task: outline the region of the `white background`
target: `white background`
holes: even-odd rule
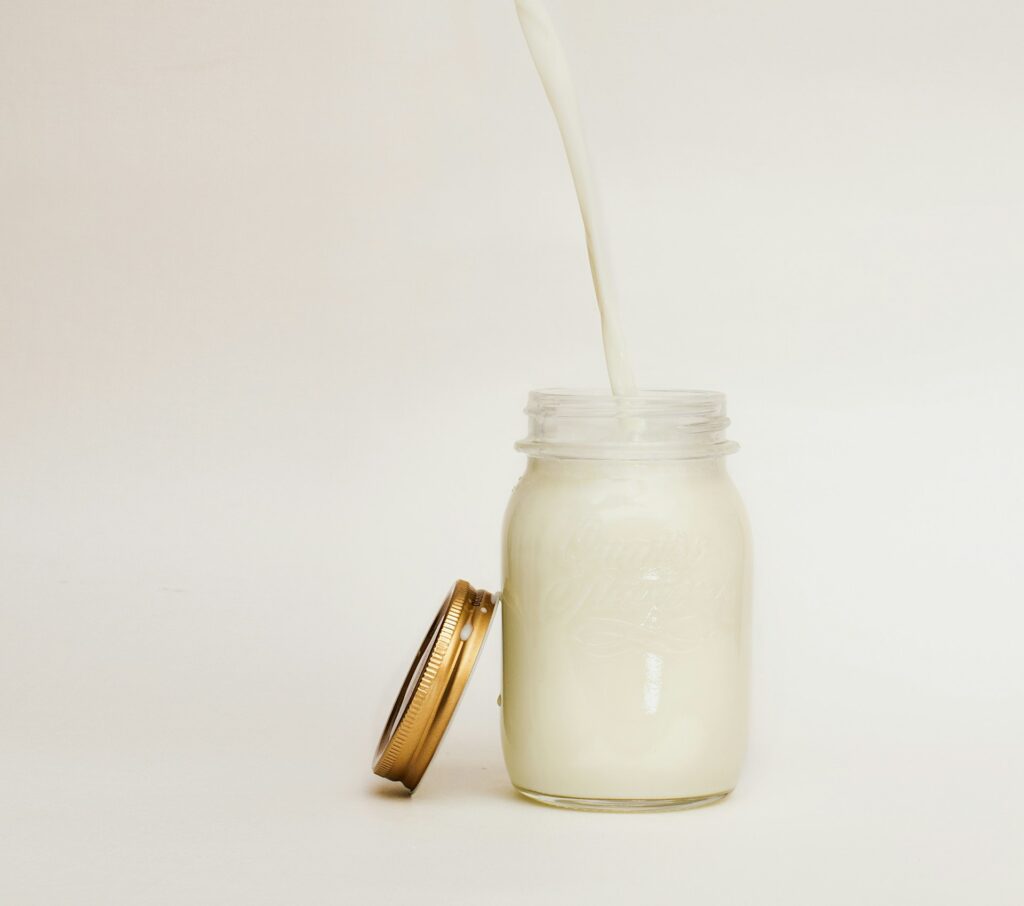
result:
[[[510,1],[0,2],[0,901],[6,904],[670,903],[1020,903],[1024,897],[1023,465],[1024,7],[1014,2],[565,2],[554,9],[574,62],[606,204],[636,369],[642,385],[725,390],[742,450],[730,464],[751,512],[757,552],[753,737],[743,782],[725,804],[695,812],[640,816],[568,814],[518,800],[503,774],[497,720],[500,649],[496,632],[441,752],[413,801],[370,777],[369,760],[396,683],[445,590],[457,576],[497,589],[501,511],[524,463],[514,449],[529,388],[603,384],[597,320],[568,170]]]

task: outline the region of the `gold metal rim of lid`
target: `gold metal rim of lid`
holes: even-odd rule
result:
[[[474,589],[467,581],[459,580],[453,586],[433,622],[413,662],[395,701],[377,748],[373,766],[374,774],[403,783],[411,792],[415,790],[441,741],[470,676],[494,613],[494,599],[488,591]]]

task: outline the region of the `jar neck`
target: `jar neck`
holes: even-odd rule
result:
[[[610,461],[662,461],[718,459],[736,450],[738,446],[724,435],[730,422],[725,413],[725,395],[711,391],[642,391],[630,397],[614,397],[606,393],[563,390],[538,390],[530,393],[525,411],[529,420],[529,434],[515,446],[532,458]]]
[[[588,459],[545,456],[539,457],[532,455],[528,457],[525,474],[539,479],[568,480],[578,481],[618,479],[629,480],[707,480],[727,477],[726,457],[715,457],[680,459]]]

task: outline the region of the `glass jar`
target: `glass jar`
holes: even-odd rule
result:
[[[699,391],[646,392],[624,399],[598,393],[556,390],[531,392],[528,404],[529,436],[516,446],[530,457],[506,511],[504,534],[502,735],[505,759],[512,783],[525,795],[556,806],[607,810],[682,808],[710,803],[727,795],[736,785],[746,744],[749,668],[751,560],[749,527],[742,502],[726,470],[725,456],[737,447],[726,439],[725,397],[719,393]]]

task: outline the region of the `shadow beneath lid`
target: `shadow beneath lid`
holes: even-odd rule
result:
[[[411,799],[411,794],[402,784],[380,778],[374,778],[367,787],[367,794],[375,798],[384,799]]]
[[[429,767],[413,795],[401,783],[376,777],[368,784],[368,794],[378,799],[448,802],[484,798],[511,800],[526,805],[533,804],[518,794],[512,786],[502,763],[481,760],[468,760],[463,757],[453,760],[444,757],[442,752]]]

